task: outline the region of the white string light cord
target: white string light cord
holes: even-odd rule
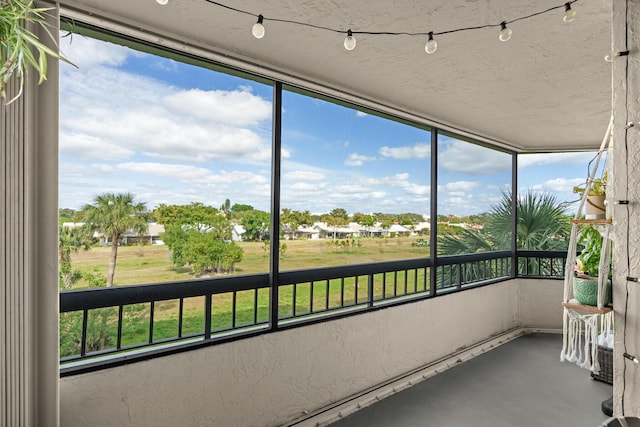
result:
[[[257,21],[252,28],[252,34],[259,39],[266,35],[265,22],[271,21],[307,27],[340,34],[345,34],[344,45],[345,49],[352,50],[356,48],[356,34],[371,35],[408,36],[428,37],[424,48],[427,54],[432,54],[436,52],[438,44],[434,37],[458,32],[491,28],[499,28],[498,39],[504,42],[511,38],[512,30],[507,25],[558,10],[564,10],[563,21],[568,23],[574,20],[576,12],[571,6],[580,0],[572,0],[550,8],[509,20],[504,20],[498,23],[464,27],[441,31],[411,32],[369,31],[354,31],[350,29],[345,30],[336,28],[327,27],[310,23],[286,19],[267,17],[211,0],[204,0],[212,5],[235,12],[255,17]],[[157,4],[164,5],[168,4],[169,0],[156,0]]]

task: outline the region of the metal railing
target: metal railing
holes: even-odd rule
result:
[[[517,256],[518,276],[534,278],[550,278],[563,279],[565,274],[567,254],[567,251],[518,251]]]
[[[270,320],[271,295],[269,274],[261,274],[177,282],[60,292],[60,328],[61,374],[67,374],[108,366],[120,361],[153,356],[268,332],[293,325],[353,314],[472,288],[512,278],[513,253],[509,251],[438,257],[436,266],[432,267],[429,258],[283,272],[278,275],[278,320]],[[566,252],[522,252],[517,255],[518,275],[526,277],[562,277]]]

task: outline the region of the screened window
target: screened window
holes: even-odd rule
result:
[[[281,268],[287,270],[347,264],[355,264],[421,257],[428,257],[430,185],[430,131],[411,126],[350,106],[339,105],[304,93],[285,91],[283,95],[282,168],[281,205],[283,213],[281,219],[282,241],[286,248],[281,257]]]

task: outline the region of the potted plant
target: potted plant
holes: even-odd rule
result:
[[[574,296],[579,303],[593,306],[597,306],[598,288],[598,275],[603,274],[609,276],[609,269],[605,272],[600,272],[600,261],[603,242],[603,237],[599,230],[592,226],[586,226],[580,233],[577,238],[577,242],[584,246],[577,258],[577,273],[574,279],[573,288]],[[607,276],[604,305],[610,304],[611,299],[611,282]]]
[[[601,178],[597,178],[592,181],[587,194],[585,217],[587,219],[602,219],[606,218],[606,210],[605,203],[606,195],[607,173],[605,172]],[[582,195],[586,189],[586,184],[573,187],[573,192]]]
[[[19,93],[6,104],[11,103],[22,94],[24,83],[24,76],[28,68],[32,68],[38,75],[39,84],[46,80],[47,68],[47,56],[71,63],[59,53],[57,49],[53,50],[44,44],[29,28],[33,24],[41,26],[55,44],[56,39],[50,31],[44,15],[49,9],[35,7],[33,0],[0,0],[0,98],[6,98],[6,88],[11,77],[15,75],[20,81]]]

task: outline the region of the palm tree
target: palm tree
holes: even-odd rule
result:
[[[108,268],[106,286],[111,288],[114,279],[118,247],[118,242],[121,236],[128,231],[132,231],[140,235],[146,231],[147,227],[146,208],[145,203],[134,203],[134,196],[130,193],[122,193],[118,194],[110,193],[103,193],[95,197],[93,206],[89,204],[82,209],[82,217],[88,227],[104,234],[107,238],[111,237],[111,249]]]
[[[565,212],[565,208],[554,195],[547,193],[536,193],[529,191],[516,201],[517,211],[516,242],[517,249],[526,250],[567,250],[571,227],[569,218]],[[445,232],[438,235],[438,252],[443,255],[468,254],[472,253],[510,249],[512,236],[512,193],[503,193],[501,198],[492,208],[487,225],[483,230],[462,229],[454,232]],[[562,265],[556,265],[558,261],[531,258],[522,259],[518,267],[523,270],[534,271],[561,269]],[[471,275],[479,274],[476,267],[472,266],[464,272]]]
[[[569,218],[566,214],[566,210],[553,194],[547,193],[536,193],[529,191],[517,200],[517,228],[516,233],[517,249],[530,250],[562,250],[567,248],[571,227]],[[499,245],[496,249],[510,249],[511,230],[512,194],[504,192],[499,202],[493,207],[491,218],[486,228],[488,234],[492,236]]]
[[[532,250],[562,250],[567,248],[571,225],[565,209],[553,194],[528,192],[517,200],[517,222],[516,235],[517,249]],[[438,239],[438,248],[440,253],[444,255],[464,254],[496,250],[503,250],[511,248],[512,228],[512,196],[511,192],[504,192],[497,203],[492,208],[489,220],[484,230],[480,231],[465,229],[459,232],[441,234]]]
[[[59,229],[59,263],[60,275],[59,286],[65,289],[70,289],[74,280],[74,273],[71,264],[71,254],[83,250],[89,250],[91,243],[91,235],[90,230],[85,227],[66,227],[60,224]]]

